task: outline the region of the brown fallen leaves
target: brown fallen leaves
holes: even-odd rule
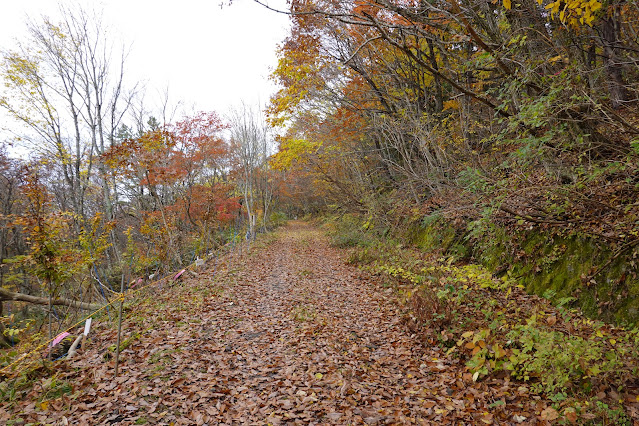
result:
[[[41,376],[30,390],[12,400],[3,400],[4,410],[0,411],[0,422],[14,421],[71,424],[369,424],[550,424],[559,417],[551,402],[529,394],[528,389],[505,378],[474,382],[462,362],[448,358],[437,348],[423,348],[407,330],[391,294],[354,267],[347,266],[319,232],[303,224],[294,224],[279,232],[274,242],[264,247],[254,247],[242,257],[226,258],[214,277],[212,269],[171,288],[166,288],[129,310],[125,323],[126,337],[139,335],[122,354],[120,377],[113,379],[113,360],[105,361],[104,349],[113,343],[114,330],[103,327],[81,359],[56,364],[55,382],[68,384],[69,391],[51,392],[50,374]]]

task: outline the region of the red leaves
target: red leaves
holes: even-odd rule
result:
[[[232,192],[230,185],[222,184],[214,184],[208,185],[196,184],[191,187],[188,197],[180,198],[169,210],[178,215],[182,221],[191,220],[195,222],[213,222],[228,223],[236,217],[241,208],[239,201],[239,197],[232,197],[228,194]]]
[[[223,168],[228,150],[221,133],[227,127],[215,113],[208,113],[200,112],[194,116],[185,119],[172,126],[147,131],[137,138],[127,139],[112,147],[104,156],[104,161],[113,168],[118,168],[119,173],[125,173],[132,177],[138,177],[140,185],[147,186],[172,184],[194,173],[201,173],[204,167]]]
[[[103,161],[110,166],[122,181],[122,188],[126,188],[127,209],[131,211],[131,216],[143,219],[131,235],[130,246],[136,245],[136,259],[140,268],[153,264],[175,264],[181,256],[180,250],[189,244],[183,242],[190,240],[209,241],[211,230],[236,218],[241,207],[233,194],[234,188],[227,178],[229,171],[229,152],[227,144],[223,138],[223,132],[227,127],[215,113],[199,112],[172,125],[156,126],[137,137],[123,140],[111,148],[103,157]],[[137,238],[140,233],[144,238]],[[128,218],[118,220],[125,222]]]

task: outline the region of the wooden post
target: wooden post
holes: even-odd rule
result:
[[[53,348],[51,345],[53,337],[52,334],[52,294],[51,284],[49,280],[48,290],[49,294],[48,313],[48,321],[49,345],[48,358],[50,362],[52,360],[52,356]]]
[[[229,261],[229,265],[228,269],[230,270],[232,267],[235,255],[236,231],[235,226],[233,229],[233,234],[231,242],[230,251]]]
[[[118,375],[119,362],[120,348],[121,337],[122,319],[123,306],[124,296],[124,274],[123,272],[121,281],[120,304],[119,309],[118,330],[116,348],[115,376],[116,378]]]

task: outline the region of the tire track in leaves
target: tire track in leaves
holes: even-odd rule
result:
[[[423,348],[407,333],[391,294],[355,268],[345,265],[338,253],[315,228],[297,222],[278,232],[274,242],[232,262],[236,265],[213,276],[212,270],[173,288],[128,316],[127,329],[140,335],[122,354],[120,378],[112,380],[112,362],[104,362],[104,352],[98,349],[114,339],[112,330],[103,329],[84,359],[66,363],[59,378],[73,384],[74,392],[43,403],[15,405],[10,415],[29,421],[100,424],[443,424],[470,424],[509,421],[503,409],[523,413],[517,420],[525,420],[535,408],[536,401],[515,405],[516,389],[501,380],[500,387],[473,382],[460,363],[445,359],[437,348]],[[43,400],[36,385],[25,401]]]

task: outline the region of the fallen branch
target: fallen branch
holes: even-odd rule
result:
[[[577,220],[553,220],[549,219],[537,218],[531,216],[517,212],[503,205],[499,207],[501,211],[530,222],[541,224],[564,225],[577,222]]]
[[[79,343],[82,340],[83,336],[82,334],[78,336],[77,336],[70,348],[69,348],[67,356],[67,360],[72,358],[76,355],[77,351],[77,347]]]
[[[49,299],[10,291],[2,288],[0,288],[0,301],[20,301],[42,305],[49,305]],[[102,305],[89,303],[62,298],[56,298],[51,301],[51,305],[66,306],[87,310],[99,310]]]
[[[623,245],[613,253],[609,259],[587,278],[593,279],[603,272],[607,268],[616,260],[623,254],[628,251],[639,245],[639,239],[634,239]]]

